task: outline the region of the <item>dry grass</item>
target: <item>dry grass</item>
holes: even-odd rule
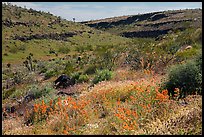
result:
[[[175,108],[168,119],[164,121],[159,120],[161,119],[156,119],[156,120],[148,124],[145,128],[149,129],[142,133],[145,134],[158,134],[181,135],[201,135],[202,133],[202,96],[196,95],[198,96],[190,95],[186,98],[188,104],[184,105],[180,104],[174,105]]]

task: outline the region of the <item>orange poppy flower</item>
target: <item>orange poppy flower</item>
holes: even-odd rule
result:
[[[127,108],[126,113],[128,116],[131,115],[131,110],[128,109]]]
[[[132,111],[132,115],[137,118],[138,118],[138,116],[136,112],[134,111]]]
[[[69,96],[67,99],[67,101],[71,101],[73,99]]]
[[[117,105],[120,105],[120,101],[117,101]]]
[[[150,104],[147,105],[149,109],[151,106]]]
[[[73,109],[77,109],[78,107],[75,103],[73,106]]]
[[[129,127],[127,123],[125,121],[123,124],[123,128],[125,129],[129,129]]]
[[[130,98],[131,100],[136,99],[132,96],[130,96]]]
[[[162,90],[162,94],[166,96],[167,94],[168,96],[168,90]]]
[[[67,134],[69,133],[65,130],[63,130],[63,134]]]

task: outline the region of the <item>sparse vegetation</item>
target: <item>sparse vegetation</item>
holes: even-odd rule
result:
[[[66,54],[70,52],[70,48],[68,47],[59,47],[58,52]]]
[[[181,135],[202,135],[202,45],[201,10],[191,10],[167,11],[156,13],[149,13],[142,19],[143,14],[134,16],[126,16],[107,19],[103,20],[109,22],[111,27],[103,28],[100,23],[101,20],[91,22],[98,23],[99,29],[95,29],[81,23],[69,21],[45,12],[22,8],[9,4],[2,3],[2,10],[2,115],[2,135],[31,134],[37,135],[41,134],[56,135],[82,135],[86,134],[119,135],[156,135],[160,134]],[[142,31],[149,33],[152,29],[158,31],[162,31],[169,28],[172,30],[167,33],[158,37],[136,38],[121,37],[122,33],[133,31],[133,27],[135,32]],[[69,80],[66,88],[57,88],[54,81],[63,74],[67,75]],[[119,24],[122,18],[122,22],[127,24]],[[139,19],[135,23],[134,19]],[[132,18],[132,22],[128,21]],[[186,29],[178,29],[182,27]]]

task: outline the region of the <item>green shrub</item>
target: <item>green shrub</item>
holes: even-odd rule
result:
[[[71,76],[72,78],[78,80],[81,74],[81,72],[74,72],[76,73],[72,73]]]
[[[39,71],[39,73],[44,73],[48,70],[47,67],[47,63],[43,61],[38,61],[37,64],[37,71]]]
[[[192,58],[196,55],[197,55],[200,49],[191,48],[193,49],[186,50],[182,52],[178,52],[176,58],[178,60],[182,61],[187,60]]]
[[[17,72],[12,72],[12,70],[7,69],[3,69],[5,70],[1,73],[6,75],[2,75],[3,77],[3,79],[7,79],[10,78],[13,84],[27,84],[32,83],[36,81],[35,76],[37,75],[34,73],[29,73],[27,69],[24,67],[17,67],[19,68],[15,71]]]
[[[93,80],[92,83],[95,84],[96,84],[102,81],[109,80],[112,78],[113,74],[113,72],[106,69],[102,70],[98,70],[96,71],[96,75]]]
[[[80,72],[76,72],[71,74],[71,79],[75,82],[73,83],[77,83],[88,82],[89,78],[87,74],[85,74],[85,75]]]
[[[17,53],[18,51],[18,47],[16,46],[10,46],[10,48],[9,52],[12,53]]]
[[[47,68],[41,68],[40,73],[45,73],[47,70]]]
[[[19,45],[18,49],[22,51],[25,51],[26,49],[26,45]]]
[[[46,96],[46,95],[50,94],[50,92],[54,90],[52,86],[50,85],[52,84],[47,83],[49,84],[44,85],[46,86],[41,87],[37,85],[32,85],[30,88],[29,92],[33,94],[34,94],[34,98],[36,99],[42,97],[42,96]]]
[[[198,54],[195,58],[196,65],[198,66],[201,71],[201,75],[202,73],[202,52]]]
[[[71,74],[71,79],[75,82],[73,83],[77,83],[81,74],[83,73],[80,72],[76,72]]]
[[[90,65],[86,70],[85,68],[84,74],[94,74],[96,72],[97,66],[95,65]]]
[[[16,88],[14,86],[13,88],[3,91],[2,96],[3,100],[7,98],[13,94],[15,92]]]
[[[19,98],[25,95],[27,91],[23,89],[24,90],[20,89],[19,89],[15,90],[15,92],[9,97],[12,98]]]
[[[13,83],[18,84],[20,84],[22,82],[23,74],[18,72],[17,72],[13,74]]]
[[[74,70],[74,65],[71,61],[67,61],[65,65],[65,67],[63,73],[67,74],[68,75],[69,75],[74,72],[75,68]]]
[[[77,83],[88,82],[89,78],[87,74],[85,75],[80,75],[78,80]]]
[[[70,52],[70,48],[65,46],[60,46],[58,50],[59,53],[62,53],[66,54]]]
[[[30,73],[26,75],[25,76],[23,79],[22,83],[27,84],[36,83],[37,82],[36,78],[36,74],[34,73]]]
[[[75,47],[75,51],[82,53],[83,52],[86,50],[86,46],[85,48],[84,45],[79,45]]]
[[[196,92],[199,94],[201,94],[202,86],[202,67],[199,66],[202,65],[202,58],[198,57],[197,59],[188,61],[184,64],[174,65],[176,66],[171,67],[169,72],[168,73],[168,79],[167,81],[163,83],[162,87],[165,89],[167,89],[172,97],[174,94],[174,90],[175,88],[179,88],[180,90],[180,94],[179,98],[185,97],[188,95],[193,94]],[[199,60],[199,62],[196,61]]]
[[[54,70],[50,70],[46,72],[45,75],[45,79],[48,79],[55,75],[56,73]]]

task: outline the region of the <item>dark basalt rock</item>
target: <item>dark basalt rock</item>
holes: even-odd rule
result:
[[[64,87],[62,88],[66,88],[66,87],[74,85],[76,83],[75,79],[71,78],[68,76],[64,74],[61,75],[61,76],[57,78],[54,82],[54,86],[57,88]]]
[[[68,36],[69,37],[73,37],[73,36],[78,34],[74,32],[65,32],[67,33],[63,33],[59,34],[57,33],[43,34],[38,34],[27,36],[14,36],[14,38],[12,39],[17,40],[26,41],[34,39],[47,39],[60,40],[67,41]]]
[[[140,38],[145,37],[153,37],[151,38],[158,37],[160,35],[167,34],[170,29],[166,29],[168,30],[158,30],[146,31],[142,31],[130,32],[126,32],[121,35],[125,37],[131,37],[129,38],[136,37],[142,37]]]
[[[157,23],[152,24],[154,23],[150,24],[145,24],[142,26],[149,27],[158,27],[163,25],[172,24],[180,23],[181,22],[192,21],[192,19],[188,19],[184,20],[181,20],[169,21]]]
[[[157,14],[152,16],[151,17],[151,21],[155,21],[160,19],[168,17],[166,14]]]
[[[131,37],[129,38],[135,37],[146,38],[144,37],[148,38],[146,37],[156,38],[161,35],[163,35],[169,33],[169,31],[171,31],[175,28],[171,28],[167,29],[159,30],[154,30],[140,31],[126,32],[122,33],[121,35],[124,37]],[[182,28],[177,28],[177,30],[183,30],[186,28],[180,27]]]
[[[2,21],[2,25],[9,27],[16,26],[14,25],[19,26],[21,26],[19,25],[24,26],[28,27],[33,26],[38,24],[34,22],[26,22],[14,21],[7,19]]]

